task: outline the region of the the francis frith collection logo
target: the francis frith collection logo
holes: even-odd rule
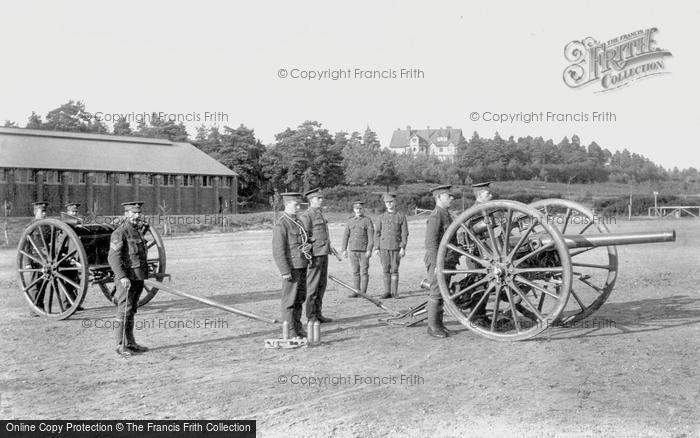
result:
[[[591,37],[580,40],[572,41],[565,46],[565,56],[567,61],[572,63],[564,69],[563,78],[566,85],[571,88],[578,88],[597,83],[602,88],[597,92],[607,92],[628,85],[636,80],[654,75],[670,73],[666,70],[664,57],[673,55],[668,51],[658,47],[655,37],[658,28],[651,28],[622,35],[602,43]]]

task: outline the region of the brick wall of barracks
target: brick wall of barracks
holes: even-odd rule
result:
[[[80,214],[113,215],[122,215],[121,202],[136,200],[143,201],[145,214],[194,214],[237,213],[237,179],[233,177],[224,177],[193,175],[148,175],[117,173],[77,172],[19,169],[0,169],[0,215],[4,215],[3,201],[8,201],[12,204],[11,216],[33,216],[32,203],[36,201],[49,202],[48,215],[53,216],[64,210],[64,203],[69,202],[80,202]],[[165,212],[159,207],[164,206]]]

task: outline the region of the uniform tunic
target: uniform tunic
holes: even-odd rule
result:
[[[394,211],[393,213],[385,212],[378,218],[375,230],[375,244],[380,253],[380,258],[384,274],[398,274],[400,262],[399,251],[407,246],[408,230],[408,226],[405,214]]]
[[[354,216],[347,221],[342,244],[342,250],[359,251],[372,251],[374,244],[374,227],[371,220],[367,217],[363,216],[359,217]]]
[[[444,208],[436,206],[428,218],[425,237],[425,254],[424,261],[427,269],[428,279],[430,283],[430,290],[429,297],[433,299],[440,299],[441,295],[435,272],[439,245],[446,230],[452,222],[452,218],[449,212]],[[459,263],[459,254],[448,250],[445,259],[445,268],[452,269]],[[452,241],[453,244],[457,245],[456,234]],[[448,283],[450,277],[448,275]]]
[[[364,216],[353,216],[347,221],[342,244],[342,251],[350,250],[349,257],[351,264],[353,276],[357,279],[368,276],[369,260],[367,253],[373,251],[374,241],[374,227],[371,220]],[[359,290],[359,285],[356,280],[356,284]]]
[[[139,298],[144,286],[144,281],[148,275],[147,251],[142,234],[131,222],[126,220],[111,234],[108,262],[113,272],[116,286],[117,318],[132,318],[136,312]],[[131,285],[127,291],[119,284],[122,278],[130,279]]]
[[[281,307],[282,319],[292,323],[299,322],[301,317],[302,305],[306,297],[306,270],[309,262],[302,250],[302,245],[306,245],[303,226],[296,216],[284,213],[273,228],[273,257],[281,275],[291,274],[291,279],[283,279]]]
[[[308,319],[314,319],[321,314],[323,296],[324,296],[327,284],[328,266],[328,257],[331,247],[327,221],[323,215],[320,208],[311,207],[301,215],[301,221],[304,227],[309,232],[309,239],[312,244],[312,249],[313,259],[307,270],[307,282],[306,315]]]

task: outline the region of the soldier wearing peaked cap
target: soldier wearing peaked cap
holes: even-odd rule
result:
[[[117,353],[122,356],[130,356],[135,353],[147,352],[148,348],[137,344],[134,337],[134,317],[137,311],[138,301],[144,286],[144,281],[148,275],[147,250],[141,231],[142,202],[138,201],[122,203],[124,210],[124,222],[111,234],[108,262],[113,271],[116,288],[115,299],[117,306],[115,329],[115,335],[117,346]]]
[[[75,202],[69,202],[64,205],[66,211],[61,212],[61,220],[66,223],[72,225],[79,225],[83,224],[84,220],[79,214],[78,207],[82,204]],[[79,274],[75,271],[69,271],[62,274],[76,283],[79,283]],[[64,305],[69,306],[70,304],[67,298],[64,298]],[[80,311],[84,310],[82,306],[78,306],[77,310]],[[72,295],[71,291],[65,291]],[[74,299],[75,295],[70,297]]]
[[[342,243],[342,250],[343,254],[347,259],[349,253],[353,276],[355,289],[364,294],[367,294],[369,262],[374,244],[374,228],[371,220],[364,216],[364,203],[361,201],[355,201],[352,205],[354,214],[347,222]],[[358,297],[355,293],[348,295],[353,298]]]
[[[431,213],[427,221],[425,240],[425,261],[430,289],[427,306],[428,324],[428,335],[438,338],[443,338],[457,333],[446,328],[443,323],[443,301],[437,280],[436,269],[438,248],[443,236],[453,219],[448,209],[455,197],[451,190],[451,185],[441,185],[430,190],[435,199],[436,207]],[[459,263],[459,254],[449,252],[445,260],[445,269],[453,269]],[[450,276],[448,276],[447,283],[449,284]],[[456,240],[452,243],[457,244]]]
[[[490,182],[483,182],[479,183],[472,184],[473,191],[477,204],[485,203],[491,200],[493,196],[493,194],[490,188]]]
[[[323,298],[327,287],[328,263],[328,257],[332,250],[327,222],[322,212],[324,197],[320,189],[316,188],[306,192],[305,196],[309,201],[309,207],[300,218],[303,225],[309,234],[309,240],[312,245],[312,253],[313,257],[307,271],[307,282],[306,315],[309,321],[317,320],[321,323],[327,323],[333,320],[322,315]]]
[[[33,214],[34,218],[32,219],[31,223],[45,218],[47,213],[46,212],[48,203],[42,201],[32,202],[33,206]],[[50,230],[43,229],[39,231],[43,234],[45,241],[50,241]],[[40,287],[38,285],[30,289],[30,294],[33,294],[32,299],[35,299],[39,291]],[[42,266],[31,260],[25,268],[30,268],[34,269],[39,268]],[[31,277],[32,284],[41,274],[38,272],[32,272]],[[43,298],[39,298],[36,306],[41,307],[44,305]],[[39,315],[32,310],[29,311],[29,316],[38,317]],[[35,255],[39,255],[34,253],[34,248],[31,252]]]
[[[407,244],[408,232],[408,227],[406,217],[403,213],[397,212],[395,208],[395,193],[384,193],[383,198],[386,207],[386,211],[377,220],[375,228],[375,253],[378,253],[381,261],[383,271],[384,291],[382,298],[399,298],[398,288],[400,259],[405,256],[405,249]]]
[[[306,298],[307,267],[312,255],[307,232],[297,216],[301,201],[301,193],[289,192],[280,194],[284,205],[284,212],[273,228],[273,257],[281,275],[282,281],[281,320],[288,322],[293,337],[308,337],[301,322],[302,306]]]
[[[82,204],[73,202],[65,203],[66,212],[61,212],[61,220],[67,223],[74,224],[82,224],[83,218],[79,214],[78,208]]]
[[[480,182],[478,183],[472,184],[473,193],[475,197],[475,205],[483,204],[489,201],[493,198],[493,193],[490,187],[490,182]],[[474,324],[482,326],[490,323],[489,319],[486,317],[485,304],[473,310],[473,320]],[[470,259],[467,259],[465,264],[468,269],[474,269],[478,268],[475,262]],[[464,235],[465,242],[473,246],[474,244],[469,237]],[[508,219],[502,218],[504,222]],[[495,230],[498,236],[499,231]],[[482,233],[485,234],[486,230]]]
[[[46,214],[48,203],[41,201],[37,201],[39,202],[33,202],[33,208],[34,220],[44,219],[46,216]]]

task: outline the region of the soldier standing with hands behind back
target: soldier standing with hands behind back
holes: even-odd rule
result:
[[[130,356],[135,353],[146,352],[148,348],[137,344],[134,338],[134,319],[138,304],[139,298],[144,287],[144,281],[148,275],[147,251],[141,231],[141,215],[143,202],[134,201],[122,203],[125,211],[124,221],[111,235],[108,257],[109,264],[114,273],[114,279],[116,287],[115,299],[117,304],[117,310],[115,326],[117,349],[117,354],[121,356]]]
[[[361,201],[356,201],[352,204],[354,215],[347,221],[342,244],[342,250],[344,257],[348,258],[348,247],[353,275],[355,289],[364,294],[367,293],[368,280],[369,260],[371,256],[373,247],[374,228],[371,220],[364,216],[364,203]],[[355,298],[360,296],[352,292],[348,297]]]
[[[379,254],[384,276],[384,293],[381,298],[399,298],[398,289],[400,259],[405,256],[405,249],[407,244],[408,232],[407,221],[405,215],[396,211],[395,206],[395,193],[384,193],[383,198],[386,207],[386,211],[378,218],[375,230],[375,243],[376,247],[375,252]]]

